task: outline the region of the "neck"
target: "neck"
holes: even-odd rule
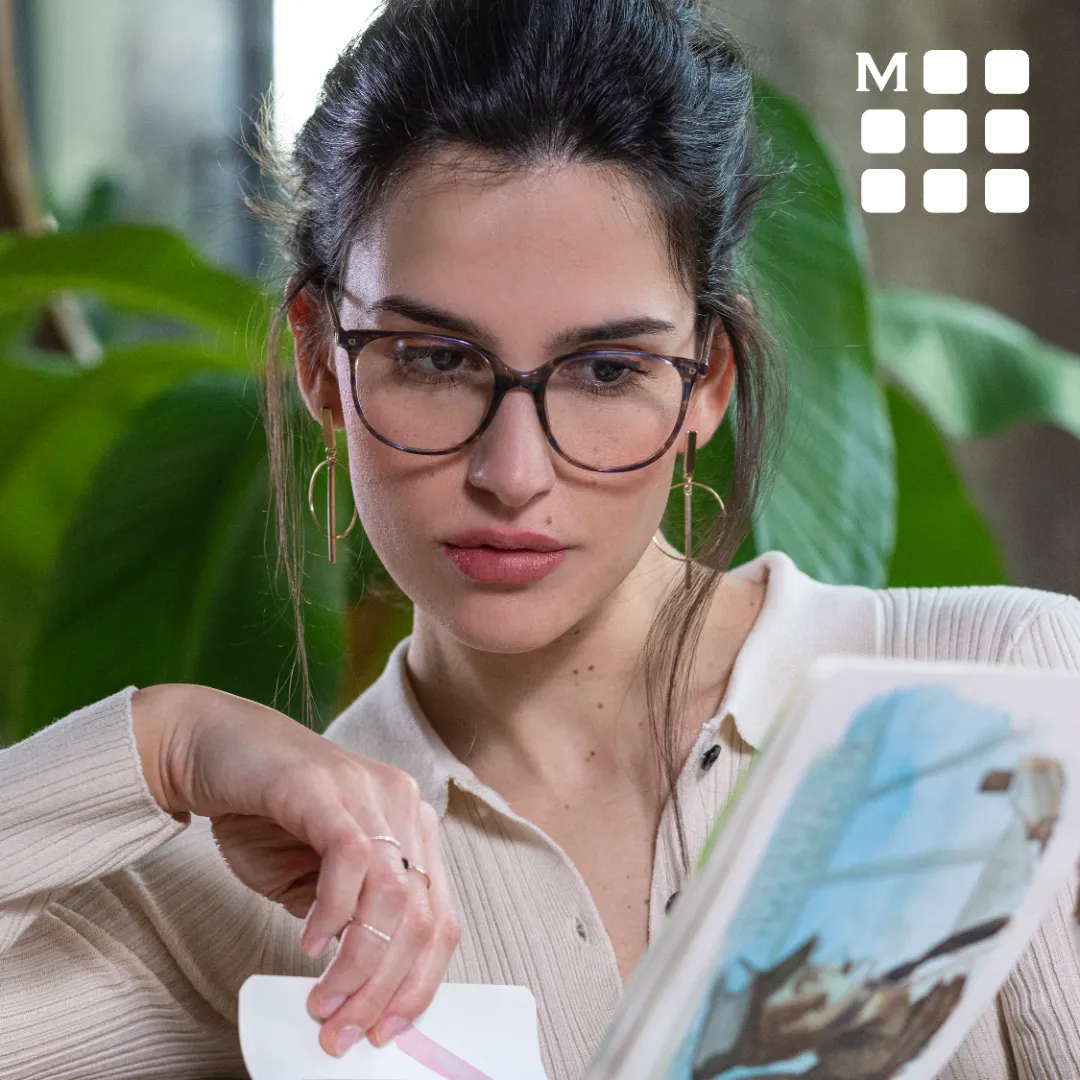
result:
[[[683,587],[684,565],[666,557],[651,544],[637,567],[598,608],[544,647],[510,654],[480,650],[462,643],[418,609],[407,657],[408,677],[426,717],[450,751],[488,785],[523,801],[535,793],[581,797],[589,792],[610,794],[614,787],[631,787],[642,793],[658,787],[647,712],[641,651],[650,625],[669,587]],[[702,637],[703,671],[692,673],[690,700],[705,710],[687,732],[686,751],[719,701],[708,696],[726,676],[744,634],[729,620],[720,620],[730,648],[718,643],[707,625]],[[730,578],[723,579],[720,591],[726,600]],[[739,592],[740,610],[745,617],[745,592]]]

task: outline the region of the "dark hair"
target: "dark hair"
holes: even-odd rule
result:
[[[589,163],[615,170],[640,184],[667,243],[671,266],[696,301],[698,348],[711,315],[730,337],[737,371],[732,423],[733,449],[725,513],[716,519],[697,560],[704,569],[687,592],[680,573],[650,628],[643,649],[648,707],[665,793],[672,793],[684,872],[690,867],[677,789],[680,723],[693,661],[714,592],[748,532],[770,481],[786,400],[775,343],[737,293],[748,291],[733,258],[770,176],[762,166],[765,145],[755,127],[753,80],[745,49],[687,0],[390,0],[373,21],[350,43],[326,78],[315,110],[303,126],[285,168],[287,241],[293,275],[271,335],[264,407],[278,517],[279,560],[284,555],[298,628],[299,656],[310,700],[301,614],[302,548],[295,541],[295,514],[300,506],[290,483],[290,438],[282,398],[290,370],[276,347],[283,314],[303,288],[317,296],[338,286],[350,242],[363,235],[378,210],[435,151],[461,152],[471,171],[478,161],[495,176],[551,165]],[[313,329],[315,347],[330,348],[329,326]]]

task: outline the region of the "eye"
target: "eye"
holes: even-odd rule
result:
[[[457,366],[468,361],[468,356],[460,350],[447,346],[434,345],[422,346],[410,345],[405,341],[398,340],[395,350],[395,356],[401,363],[422,368],[424,364],[429,364],[434,372],[445,373],[453,371]]]

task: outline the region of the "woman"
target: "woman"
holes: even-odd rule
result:
[[[544,1066],[552,1080],[571,1080],[584,1070],[648,941],[661,927],[711,824],[761,738],[790,679],[819,652],[847,652],[1080,667],[1080,602],[1022,588],[880,590],[816,583],[775,550],[725,574],[754,513],[780,411],[770,349],[731,264],[764,179],[752,126],[750,73],[736,43],[677,0],[393,0],[339,61],[297,143],[291,278],[284,305],[295,338],[296,382],[313,419],[346,430],[353,497],[372,547],[415,607],[413,633],[397,645],[382,676],[319,736],[275,711],[208,687],[179,684],[124,689],[61,720],[0,756],[0,1079],[244,1076],[235,1026],[238,988],[252,972],[322,976],[308,1003],[327,1052],[340,1053],[363,1035],[379,1046],[426,1008],[441,980],[525,984],[537,996]],[[1014,975],[943,1074],[951,1077],[1080,1074],[1080,976],[1065,894]],[[713,437],[736,395],[733,472],[723,511],[690,568],[656,532],[672,486],[676,454]],[[282,373],[268,366],[267,416],[275,475],[287,482]],[[539,369],[548,377],[542,416],[528,384],[508,381]]]

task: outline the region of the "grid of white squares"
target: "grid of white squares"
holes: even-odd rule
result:
[[[964,109],[943,107],[925,110],[922,119],[922,144],[927,153],[946,155],[962,154],[969,148],[968,114]],[[922,206],[928,213],[963,213],[968,204],[968,174],[962,167],[927,168],[922,177]],[[1024,154],[1029,148],[1029,117],[1026,109],[997,107],[985,113],[982,136],[986,150],[993,154]],[[884,155],[900,154],[907,146],[906,115],[902,109],[867,109],[861,116],[861,146],[865,153]],[[906,173],[899,168],[868,168],[861,176],[861,207],[867,213],[900,213],[906,206]],[[1029,182],[1026,170],[1018,168],[996,168],[986,171],[983,187],[983,204],[991,213],[1021,213],[1029,208]],[[968,90],[968,59],[963,50],[929,50],[923,56],[923,89],[933,95],[959,95]],[[985,53],[984,82],[987,92],[997,95],[1021,95],[1029,89],[1029,57],[1024,50],[995,50]]]

